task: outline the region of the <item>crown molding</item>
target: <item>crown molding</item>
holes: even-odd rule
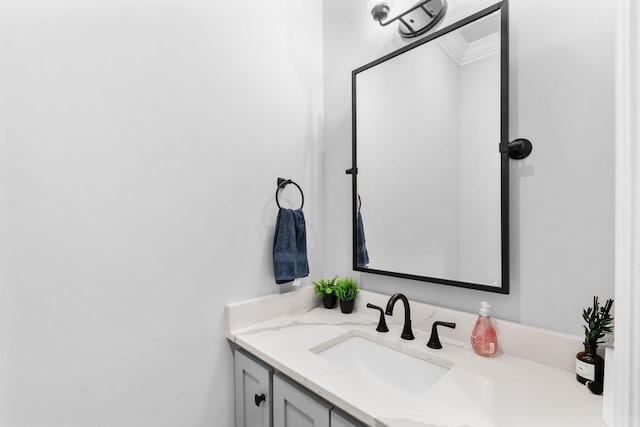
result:
[[[439,38],[438,42],[444,51],[460,66],[466,65],[471,63],[499,53],[500,49],[500,33],[494,33],[482,38],[469,43],[465,39],[460,32],[452,32],[443,37]]]

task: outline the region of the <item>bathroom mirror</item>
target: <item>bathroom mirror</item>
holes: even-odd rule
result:
[[[508,137],[508,37],[507,2],[501,2],[353,71],[352,76],[353,104],[353,154],[351,167],[353,194],[353,268],[359,271],[501,293],[509,293],[508,153],[500,151]]]

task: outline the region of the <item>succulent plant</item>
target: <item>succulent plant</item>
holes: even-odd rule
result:
[[[359,292],[357,281],[352,278],[348,277],[339,280],[335,286],[335,292],[339,300],[344,301],[350,301],[356,298]]]
[[[334,289],[338,279],[337,275],[330,279],[326,279],[322,278],[317,281],[312,282],[314,286],[315,293],[318,297],[323,298],[327,295],[334,293]]]
[[[608,299],[603,307],[599,307],[598,297],[594,296],[593,301],[593,306],[583,310],[582,316],[586,324],[583,326],[585,333],[584,345],[596,345],[605,341],[598,341],[607,334],[611,334],[613,331],[613,317],[610,313],[613,303],[613,299]]]

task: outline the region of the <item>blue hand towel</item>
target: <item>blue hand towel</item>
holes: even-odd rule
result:
[[[356,236],[357,240],[356,244],[357,266],[367,266],[369,263],[369,258],[365,240],[364,230],[362,216],[360,210],[358,210],[357,215],[357,227]]]
[[[290,209],[280,208],[277,218],[274,237],[273,249],[274,274],[276,283],[279,284],[290,282],[297,278],[308,276],[309,272],[306,244],[306,227],[304,215],[301,209],[294,210]]]

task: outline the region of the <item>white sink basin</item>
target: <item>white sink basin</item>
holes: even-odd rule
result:
[[[408,394],[413,397],[424,394],[448,371],[452,364],[446,360],[434,359],[429,360],[411,355],[372,341],[360,336],[349,336],[337,342],[318,346],[311,350],[321,357],[334,363],[351,372],[390,389],[394,392]]]

